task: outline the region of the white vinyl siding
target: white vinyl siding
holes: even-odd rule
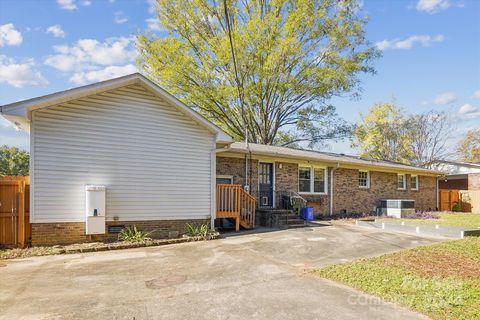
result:
[[[80,99],[33,112],[32,136],[33,168],[32,190],[33,194],[33,222],[66,222],[85,221],[85,184],[106,185],[107,209],[107,220],[119,219],[125,221],[140,220],[197,219],[210,217],[211,211],[211,151],[214,146],[214,134],[139,84],[126,87]]]

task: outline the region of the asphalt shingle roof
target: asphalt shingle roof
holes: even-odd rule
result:
[[[442,174],[442,172],[408,165],[391,161],[372,159],[367,159],[356,156],[335,153],[306,150],[259,144],[249,143],[248,146],[243,142],[235,142],[230,145],[229,152],[250,153],[260,155],[273,156],[303,160],[308,160],[354,165],[365,166],[394,169],[405,171],[425,172],[431,174]]]

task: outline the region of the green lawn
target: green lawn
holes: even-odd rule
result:
[[[454,226],[470,228],[480,228],[480,214],[466,213],[440,213],[440,219],[395,219],[393,220],[389,219],[385,219],[385,221],[403,221],[411,223],[428,224],[438,224],[448,226]]]
[[[359,260],[351,263],[338,265],[311,271],[316,275],[346,284],[362,291],[369,293],[427,315],[433,319],[480,319],[480,237],[471,237],[460,240],[445,242],[433,245],[419,247],[377,257]]]

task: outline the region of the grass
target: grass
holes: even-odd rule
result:
[[[403,221],[411,223],[426,224],[437,224],[447,226],[452,226],[470,228],[480,228],[480,214],[472,213],[440,213],[440,219],[395,219],[395,221]]]
[[[396,303],[427,315],[433,319],[453,319],[457,320],[466,319],[480,319],[480,238],[476,237],[465,238],[465,239],[414,248],[373,258],[359,260],[351,263],[332,266],[311,271],[316,275],[346,284],[367,293],[375,295],[387,301]]]

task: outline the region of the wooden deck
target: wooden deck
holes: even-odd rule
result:
[[[254,228],[256,204],[256,199],[244,190],[241,185],[229,184],[217,184],[217,203],[216,218],[230,218],[235,219],[236,228],[237,232],[241,227],[248,229]]]

